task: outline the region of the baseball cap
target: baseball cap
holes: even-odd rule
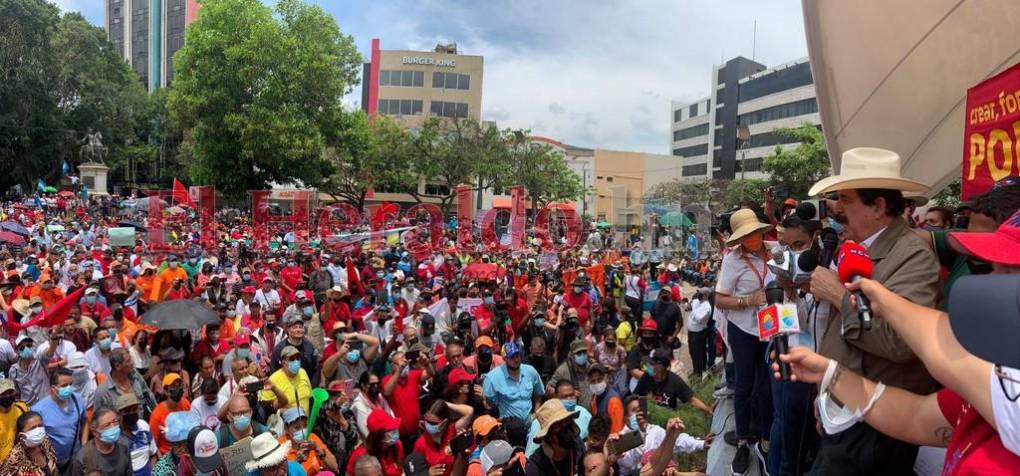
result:
[[[475,348],[479,348],[487,345],[490,349],[494,347],[494,343],[491,337],[482,335],[476,338],[474,344]]]
[[[41,304],[42,304],[42,300],[40,296],[32,296],[29,301],[30,305]]]
[[[658,348],[660,349],[656,349],[651,353],[650,360],[653,364],[660,364],[664,365],[669,366],[672,361],[672,352],[667,349]]]
[[[170,413],[166,418],[165,423],[165,437],[170,443],[186,441],[191,430],[201,425],[196,415],[189,411],[178,411]]]
[[[98,289],[94,287],[88,287],[84,292],[85,295],[93,295],[98,293]]]
[[[242,293],[248,294],[252,294],[256,293],[256,288],[253,286],[249,285],[244,287],[241,290]]]
[[[418,452],[413,452],[409,454],[404,463],[404,472],[405,476],[427,476],[429,471],[429,466],[424,455]]]
[[[281,357],[285,359],[300,354],[300,351],[296,348],[290,345],[286,345],[281,352]]]
[[[380,409],[376,409],[371,411],[366,420],[366,426],[369,432],[371,433],[384,430],[394,430],[399,428],[399,421],[388,414],[385,410]]]
[[[20,346],[22,342],[26,341],[26,340],[34,344],[34,340],[26,334],[22,333],[17,338],[15,344],[15,346]]]
[[[458,384],[463,381],[472,381],[475,376],[463,369],[458,368],[450,371],[448,378],[448,385],[454,385]]]
[[[132,392],[130,392],[119,395],[116,401],[116,410],[121,411],[132,406],[139,405],[139,401],[136,395]]]
[[[246,333],[236,333],[234,339],[234,345],[237,346],[246,345],[250,345],[251,341],[250,336]]]
[[[484,472],[488,473],[493,467],[503,465],[510,461],[513,454],[513,447],[507,442],[503,440],[496,440],[489,443],[481,450],[480,461]]]
[[[12,379],[4,378],[0,380],[0,394],[4,393],[8,391],[16,391],[16,387]]]
[[[519,357],[521,354],[521,347],[517,343],[513,342],[509,342],[503,345],[503,353],[506,358],[510,358]]]
[[[172,373],[168,373],[163,377],[162,384],[165,387],[171,386],[174,382],[182,380],[182,378],[179,374],[171,372]]]
[[[995,232],[989,233],[950,232],[948,237],[951,241],[955,240],[967,253],[988,262],[1016,266],[1020,266],[1020,210],[1004,221]]]
[[[982,359],[1004,367],[1020,368],[1020,317],[1020,274],[991,274],[989,275],[974,275],[962,277],[955,282],[950,292],[949,303],[949,320],[953,333],[961,345],[969,352]]]
[[[570,345],[570,354],[576,354],[582,352],[587,352],[587,345],[584,341],[579,339],[580,340],[574,340]]]
[[[656,320],[650,319],[644,319],[641,324],[639,328],[640,331],[645,331],[645,330],[657,332],[658,328]]]
[[[203,426],[192,428],[188,436],[187,443],[187,449],[198,471],[205,473],[212,472],[219,468],[223,467],[225,463],[219,453],[219,447],[216,434],[210,429]]]
[[[85,368],[89,367],[87,361],[83,352],[75,351],[68,355],[67,359],[67,363],[66,367],[73,370],[78,369]]]
[[[484,436],[489,434],[491,430],[500,426],[500,422],[495,418],[490,415],[483,415],[474,420],[472,425],[472,429],[475,434]]]
[[[284,410],[281,416],[285,424],[289,424],[302,417],[307,417],[307,415],[304,411],[300,406],[295,406]]]

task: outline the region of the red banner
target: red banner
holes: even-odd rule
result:
[[[1020,174],[1020,115],[1020,63],[995,76],[969,89],[967,93],[962,176],[962,200],[967,200],[976,195],[982,194],[989,190],[995,182],[1008,176]]]

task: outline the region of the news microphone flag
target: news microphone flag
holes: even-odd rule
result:
[[[862,278],[871,278],[873,271],[873,263],[866,249],[862,245],[848,240],[841,248],[838,257],[838,273],[840,281],[844,283],[850,283],[855,282]],[[870,302],[866,296],[859,291],[854,291],[858,314],[862,328],[868,331],[871,327],[871,317]]]
[[[776,304],[767,306],[758,311],[757,315],[758,323],[759,339],[762,341],[767,341],[780,334],[796,334],[800,332],[799,322],[797,310],[795,304],[785,303],[787,304]]]

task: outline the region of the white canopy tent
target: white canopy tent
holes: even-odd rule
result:
[[[1020,61],[1020,1],[1009,0],[803,0],[806,36],[822,124],[834,170],[838,172],[842,153],[854,147],[869,146],[889,149],[901,154],[904,176],[933,186],[932,194],[960,175],[963,153],[963,130],[967,89]]]

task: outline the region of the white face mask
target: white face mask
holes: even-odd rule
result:
[[[28,447],[35,447],[41,444],[46,438],[45,427],[39,426],[22,434],[24,444]]]
[[[598,382],[600,383],[589,384],[590,390],[593,395],[598,396],[604,393],[607,385],[606,382]]]
[[[1010,399],[1020,394],[1020,374],[1020,370],[1006,367],[999,367],[1005,378],[1000,378],[993,367],[990,380],[991,402],[993,412],[1000,439],[1005,448],[1016,455],[1020,456],[1020,399]]]
[[[879,383],[875,390],[870,402],[865,409],[857,409],[852,411],[845,407],[837,404],[832,400],[830,395],[827,391],[820,394],[817,400],[820,420],[826,433],[830,435],[834,435],[842,432],[850,428],[859,422],[864,420],[864,416],[871,408],[884,391],[885,387],[883,384]]]

